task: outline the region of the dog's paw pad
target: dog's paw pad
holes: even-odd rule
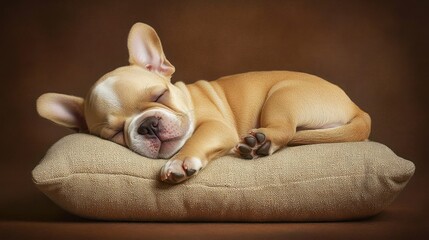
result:
[[[271,146],[271,142],[268,141],[264,143],[256,150],[256,154],[260,156],[265,156],[269,155],[269,151]]]
[[[266,140],[265,134],[258,132],[254,134],[256,139],[257,139],[257,142],[261,144],[262,143]]]
[[[250,134],[242,138],[241,142],[235,147],[235,152],[245,159],[252,159],[256,158],[260,156],[265,156],[269,155],[271,146],[271,142],[267,140],[266,135],[260,132],[251,132]]]
[[[171,175],[174,177],[172,178],[178,179],[182,179],[185,175],[181,173],[172,172]]]
[[[252,159],[255,157],[252,154],[253,149],[248,146],[243,144],[239,144],[236,148],[236,152],[244,159]]]
[[[196,169],[187,169],[185,170],[187,175],[187,176],[191,176],[195,174],[197,171]]]
[[[257,139],[253,136],[249,135],[251,136],[248,136],[244,138],[244,142],[248,145],[249,149],[252,147],[256,147],[255,146],[257,143]]]
[[[238,147],[239,152],[243,154],[248,154],[252,152],[252,148],[248,145],[243,144],[239,144]]]

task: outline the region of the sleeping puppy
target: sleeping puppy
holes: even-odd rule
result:
[[[175,68],[165,57],[159,38],[153,28],[142,23],[136,23],[131,29],[128,37],[129,65],[113,70],[99,79],[90,90],[86,98],[53,93],[44,94],[37,101],[37,110],[41,116],[63,126],[96,135],[124,146],[146,157],[171,159],[160,170],[160,180],[171,183],[178,183],[198,174],[210,161],[226,154],[234,153],[245,159],[252,159],[272,154],[279,149],[288,145],[323,143],[366,140],[369,136],[371,123],[369,115],[356,106],[339,87],[313,75],[287,71],[253,72],[223,77],[214,81],[201,80],[189,85],[179,82],[172,84],[170,80]]]

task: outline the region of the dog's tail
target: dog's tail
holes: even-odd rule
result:
[[[306,130],[297,131],[292,139],[288,144],[289,145],[315,144],[320,143],[347,142],[360,141],[367,140],[370,134],[371,128],[371,119],[369,115],[363,111],[359,111],[357,115],[348,123],[344,125],[337,127],[324,129]]]

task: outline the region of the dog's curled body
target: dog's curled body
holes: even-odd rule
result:
[[[153,29],[145,24],[136,23],[131,30],[128,41],[131,65],[119,68],[103,76],[90,91],[85,99],[61,94],[44,94],[38,99],[37,106],[40,115],[64,126],[85,131],[125,146],[142,155],[153,158],[170,158],[160,172],[161,180],[172,183],[181,182],[195,175],[212,160],[227,154],[234,153],[246,159],[251,159],[272,154],[279,149],[288,145],[352,141],[362,141],[369,137],[371,121],[369,115],[356,106],[340,88],[318,77],[309,74],[285,71],[253,72],[228,76],[212,81],[201,80],[187,85],[181,82],[172,84],[170,80],[175,68],[165,57],[158,37]]]
[[[197,128],[204,123],[211,122],[210,131],[219,132],[218,134],[204,134],[212,136],[203,143],[209,145],[209,139],[213,143],[222,142],[222,151],[214,151],[210,154],[224,155],[228,147],[232,147],[232,151],[239,153],[243,158],[253,158],[263,155],[271,154],[278,149],[287,145],[349,141],[360,141],[368,138],[370,129],[370,119],[368,115],[357,107],[339,87],[313,75],[302,73],[283,71],[273,71],[269,72],[252,72],[224,77],[214,81],[201,81],[188,85],[187,89],[191,93]],[[267,139],[251,147],[251,152],[246,146],[245,138],[250,138],[258,133],[262,133]],[[258,148],[268,141],[270,145],[267,153],[257,154]],[[212,158],[211,155],[204,158]]]

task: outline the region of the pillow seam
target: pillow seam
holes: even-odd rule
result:
[[[270,184],[257,186],[243,187],[237,187],[225,185],[208,185],[200,183],[184,184],[182,186],[190,187],[197,186],[201,186],[209,188],[218,188],[241,189],[254,189],[268,187],[272,187],[285,186],[291,184],[295,184],[302,183],[311,182],[330,179],[335,179],[349,177],[375,176],[391,178],[393,176],[375,174],[376,173],[367,173],[363,174],[343,175],[322,177],[311,179],[294,181],[280,184]],[[60,177],[42,181],[38,181],[33,177],[33,182],[39,186],[56,184],[60,183],[64,180],[69,179],[78,175],[106,175],[123,176],[135,178],[152,182],[161,182],[158,180],[147,178],[140,177],[132,175],[124,174],[100,173],[74,173],[64,177]],[[409,171],[407,171],[407,179],[402,182],[406,182],[410,179],[410,175],[413,171],[412,169]]]

